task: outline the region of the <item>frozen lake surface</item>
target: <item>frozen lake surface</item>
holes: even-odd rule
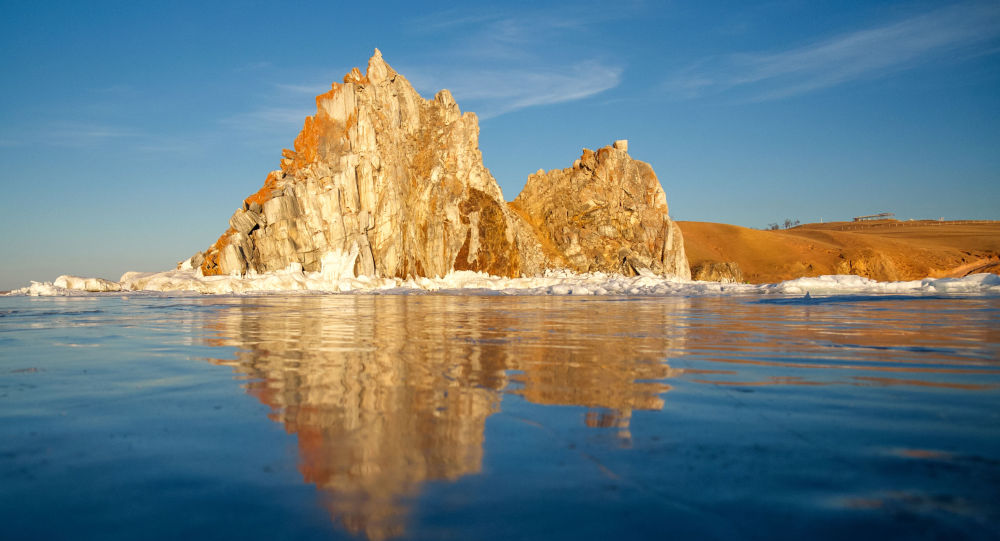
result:
[[[757,295],[637,297],[560,297],[485,295],[283,295],[220,297],[128,294],[119,296],[0,297],[0,539],[253,539],[410,538],[416,539],[821,538],[996,538],[1000,529],[1000,297],[847,295],[815,298]]]

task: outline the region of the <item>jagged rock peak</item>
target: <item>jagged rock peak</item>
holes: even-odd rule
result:
[[[198,267],[205,275],[264,272],[298,266],[307,271],[321,271],[332,280],[345,275],[396,277],[442,276],[454,270],[469,270],[510,277],[537,274],[548,268],[690,277],[679,229],[668,217],[665,195],[650,165],[629,158],[627,139],[594,152],[587,149],[571,168],[532,175],[522,193],[508,206],[495,179],[484,166],[478,145],[479,125],[475,113],[462,113],[450,92],[443,89],[430,100],[422,98],[403,76],[392,70],[376,48],[364,75],[355,67],[316,100],[316,114],[306,118],[292,148],[283,150],[279,169],[268,174],[262,188],[245,199],[229,220],[229,227],[204,254],[197,254],[186,263]]]
[[[377,83],[397,74],[394,70],[385,63],[380,50],[376,48],[372,56],[369,60],[366,75],[371,83]]]
[[[483,165],[478,143],[478,118],[472,113],[462,114],[448,90],[440,91],[433,100],[423,99],[405,78],[394,71],[376,49],[363,76],[356,67],[316,100],[317,114],[306,118],[292,148],[283,150],[280,170],[271,172],[258,192],[246,198],[230,220],[230,227],[206,253],[201,268],[204,275],[271,271],[298,264],[306,270],[337,269],[337,273],[404,277],[443,275],[454,269],[467,269],[514,277],[522,273],[511,223],[513,219],[495,180]]]

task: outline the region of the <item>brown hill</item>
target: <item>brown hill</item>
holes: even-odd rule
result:
[[[694,274],[714,263],[736,262],[742,272],[742,279],[751,283],[770,283],[799,277],[829,274],[854,274],[882,281],[914,280],[929,277],[959,277],[978,272],[1000,273],[1000,221],[906,221],[886,220],[866,223],[844,222],[804,225],[785,230],[765,231],[724,224],[701,222],[678,222],[683,233],[686,252]]]

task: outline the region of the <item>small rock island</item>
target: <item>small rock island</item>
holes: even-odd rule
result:
[[[484,164],[478,145],[478,118],[473,112],[462,113],[448,90],[441,90],[430,100],[423,99],[403,76],[393,71],[376,48],[363,75],[357,67],[316,99],[317,113],[307,119],[291,150],[284,150],[280,169],[269,173],[261,189],[245,199],[229,220],[229,227],[212,246],[185,262],[208,276],[269,272],[299,264],[305,272],[338,266],[345,274],[402,278],[443,276],[453,271],[470,270],[505,277],[536,276],[549,269],[643,275],[691,279],[680,228],[670,219],[665,194],[651,166],[630,157],[625,139],[595,151],[586,149],[571,167],[530,175],[523,191],[510,203],[505,201],[498,184]]]

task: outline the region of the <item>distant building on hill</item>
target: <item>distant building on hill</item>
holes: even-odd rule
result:
[[[852,221],[857,222],[870,221],[885,220],[894,219],[895,217],[894,213],[888,212],[884,212],[878,214],[862,216],[854,217]]]

